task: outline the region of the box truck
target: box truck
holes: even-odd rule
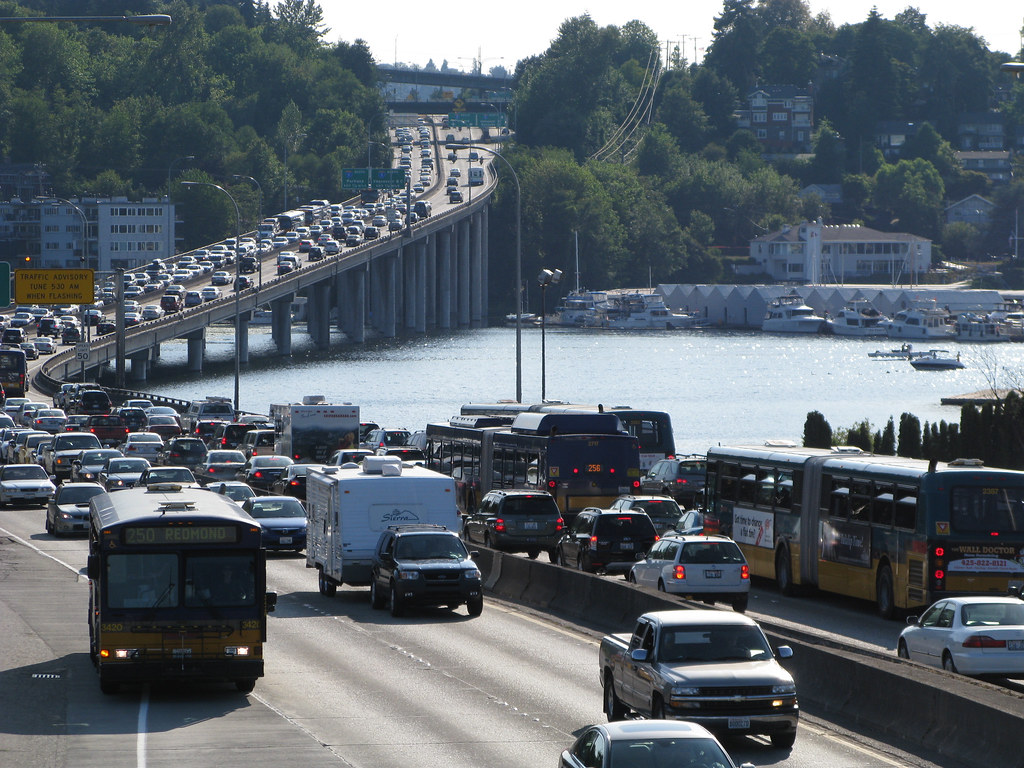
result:
[[[331,454],[338,449],[359,447],[359,407],[349,404],[333,404],[322,402],[322,396],[306,396],[301,404],[272,404],[270,413],[277,436],[274,453],[292,458],[295,462],[326,463]]]
[[[306,567],[317,569],[320,594],[332,597],[340,584],[369,586],[374,550],[382,532],[395,525],[426,524],[440,525],[458,533],[461,523],[455,501],[455,484],[452,478],[417,465],[404,464],[395,456],[366,456],[360,466],[325,467],[322,471],[314,470],[307,475],[307,552]]]

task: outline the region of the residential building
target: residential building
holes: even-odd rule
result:
[[[765,154],[794,154],[812,151],[813,111],[813,99],[808,89],[790,85],[759,86],[746,96],[746,107],[736,113],[737,127],[750,130],[763,146]]]
[[[811,284],[836,283],[851,280],[892,283],[916,281],[918,277],[928,271],[931,261],[931,240],[905,233],[888,233],[857,225],[824,225],[820,219],[815,222],[805,222],[754,238],[750,243],[750,260],[757,264],[760,272],[779,282],[795,282]]]
[[[987,229],[991,222],[992,213],[996,204],[979,195],[973,194],[946,207],[944,212],[945,224],[960,222],[969,223],[982,230]]]
[[[997,184],[1009,182],[1012,177],[1012,153],[1008,151],[959,151],[953,153],[963,169],[969,171],[975,171],[985,174],[992,182]]]
[[[893,161],[898,160],[903,147],[907,141],[915,136],[919,127],[916,123],[900,121],[879,121],[875,127],[875,143],[887,161]]]
[[[957,146],[964,151],[999,151],[1005,149],[1005,117],[1002,112],[994,111],[961,113],[957,119]]]

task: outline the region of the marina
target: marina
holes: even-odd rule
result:
[[[942,405],[943,398],[1010,386],[1024,374],[1024,344],[958,344],[966,369],[925,374],[914,370],[905,358],[875,359],[868,354],[880,348],[877,340],[708,329],[701,332],[588,330],[547,326],[547,392],[549,399],[655,408],[671,414],[678,452],[703,453],[713,444],[761,443],[770,438],[800,442],[807,413],[817,409],[836,430],[868,420],[874,432],[907,411],[924,422],[959,421],[958,405]],[[251,362],[242,373],[241,407],[264,414],[283,392],[308,392],[312,380],[331,401],[358,403],[362,414],[388,427],[415,429],[456,414],[461,404],[515,397],[515,329],[503,327],[348,344],[341,342],[328,353],[317,353],[298,325],[292,358],[276,357],[268,328],[253,328],[250,337]],[[232,386],[231,344],[211,344],[211,358],[201,377],[190,377],[184,367],[186,343],[165,343],[153,372],[152,390],[183,399],[230,393]],[[524,400],[536,402],[540,394],[540,328],[527,327],[523,334]],[[230,329],[211,329],[211,342],[221,333],[228,342]],[[988,380],[994,370],[1002,379]]]

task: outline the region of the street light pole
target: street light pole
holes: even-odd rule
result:
[[[173,207],[171,201],[172,170],[175,164],[180,161],[190,161],[195,159],[195,156],[189,155],[172,159],[168,167],[167,190],[168,224],[168,234],[167,239],[168,243],[167,254],[169,258],[175,256],[174,224]]]
[[[523,291],[521,243],[521,186],[515,170],[509,161],[502,155],[488,148],[480,146],[457,144],[447,144],[445,149],[454,150],[464,148],[482,150],[501,160],[508,168],[512,175],[516,189],[516,204],[515,208],[516,224],[516,267],[515,271],[516,291],[516,402],[522,402],[522,300]]]
[[[88,269],[88,264],[87,244],[88,234],[88,219],[83,209],[78,205],[66,199],[50,195],[50,199],[69,206],[81,217],[82,223],[82,250],[80,260],[82,269]],[[79,304],[79,312],[85,335],[84,341],[88,342],[90,335],[89,319],[86,308],[91,305]],[[86,360],[81,360],[81,380],[84,384],[86,380]]]
[[[541,288],[542,305],[541,322],[542,335],[541,374],[541,402],[546,402],[546,344],[545,340],[546,318],[546,288],[550,285],[556,284],[560,281],[562,274],[561,270],[550,270],[545,268],[541,270],[538,276],[538,282]]]
[[[261,184],[253,177],[246,175],[236,174],[232,176],[236,180],[240,180],[245,179],[255,184],[258,190],[258,218],[257,227],[263,220],[262,198],[263,199]],[[258,285],[262,288],[262,253],[259,249],[259,242],[257,238],[258,270]]]
[[[241,224],[240,211],[236,201],[227,189],[211,182],[182,181],[181,185],[187,187],[194,187],[203,186],[216,189],[225,194],[233,204],[236,214],[235,263],[236,268],[235,291],[235,338],[234,361],[234,409],[237,415],[240,410],[240,356],[241,334],[240,309],[240,294],[241,288],[239,282],[240,273],[239,268],[239,245],[241,237]]]

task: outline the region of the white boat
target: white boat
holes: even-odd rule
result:
[[[969,342],[1006,342],[1011,339],[1010,328],[1006,325],[1005,320],[1001,321],[990,315],[982,315],[971,313],[966,313],[957,316],[955,324],[955,336],[958,341]]]
[[[570,292],[546,319],[547,324],[559,326],[584,327],[594,315],[598,305],[605,300],[606,292],[600,291],[575,290]]]
[[[672,330],[697,328],[707,324],[698,316],[687,313],[677,313],[670,310],[665,304],[662,295],[653,292],[631,291],[608,292],[604,301],[597,306],[594,311],[586,316],[583,326],[617,330]]]
[[[802,298],[796,295],[778,297],[769,304],[766,316],[762,323],[762,330],[775,333],[820,333],[826,328],[826,321],[824,317],[815,314],[814,310],[803,302]]]
[[[540,319],[535,313],[521,313],[518,318],[518,322],[520,326],[534,326],[540,324]],[[505,317],[505,324],[509,326],[517,326],[517,317],[515,313],[508,313]]]
[[[887,335],[886,325],[890,320],[867,302],[854,302],[838,312],[835,318],[828,319],[828,326],[835,335],[846,337],[878,337]]]
[[[933,349],[925,353],[910,359],[910,364],[917,370],[949,370],[962,369],[966,367],[960,359],[959,353],[952,356],[948,350]]]
[[[913,307],[896,313],[887,326],[889,338],[922,339],[951,339],[955,333],[951,315],[948,310],[939,308],[933,302],[929,305]]]
[[[873,352],[869,352],[868,356],[875,359],[911,359],[929,354],[928,352],[914,352],[912,344],[906,343],[900,347],[888,350],[877,350]]]

